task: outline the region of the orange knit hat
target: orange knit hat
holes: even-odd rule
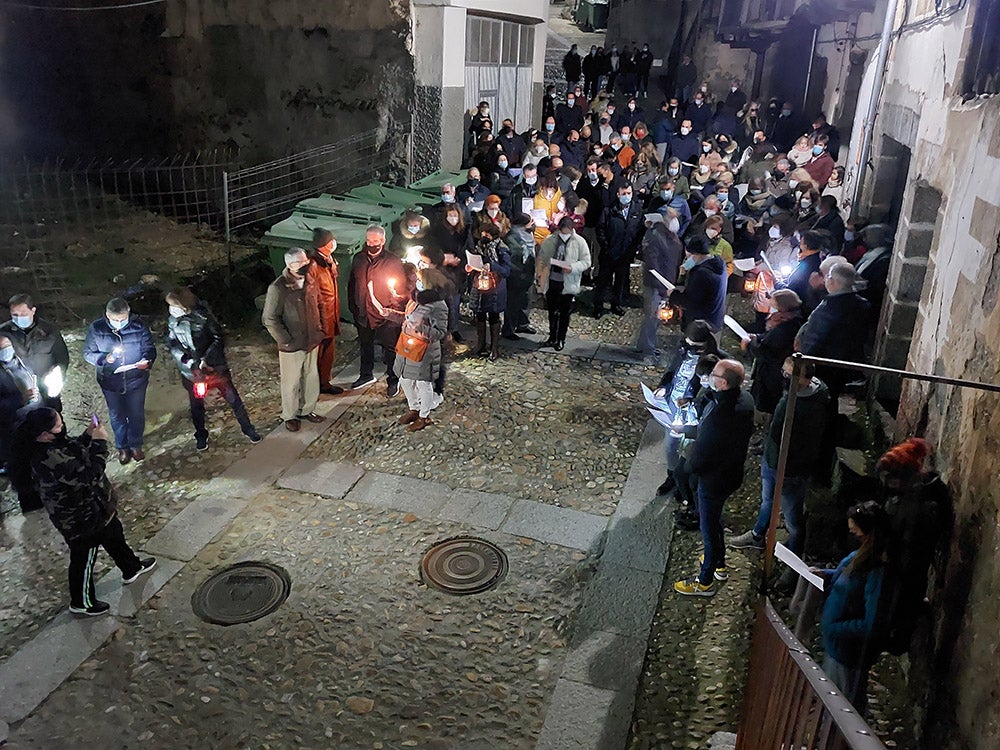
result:
[[[910,438],[888,450],[879,460],[876,469],[880,472],[885,472],[895,476],[904,476],[920,472],[923,466],[924,459],[930,454],[930,445],[925,439],[915,438]]]

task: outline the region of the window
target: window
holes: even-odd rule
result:
[[[1000,0],[983,0],[974,11],[976,15],[973,24],[966,54],[961,86],[963,97],[969,99],[982,94],[993,94],[1000,93],[1000,35],[996,32],[1000,25]]]

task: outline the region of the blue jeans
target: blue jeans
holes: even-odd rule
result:
[[[697,497],[700,528],[703,537],[704,559],[699,575],[699,582],[706,586],[714,581],[714,570],[725,567],[725,552],[724,531],[722,521],[722,515],[724,504],[729,494],[719,494],[707,491],[702,481],[698,486]]]
[[[146,392],[146,384],[141,387],[129,390],[124,393],[107,390],[103,391],[109,411],[109,418],[115,439],[116,446],[120,450],[141,448],[143,444],[143,437],[145,425],[145,415],[144,411]]]
[[[803,546],[804,528],[803,510],[805,497],[809,486],[809,477],[791,477],[786,475],[783,481],[781,499],[781,506],[789,536],[786,546],[797,555],[801,555]],[[763,460],[761,466],[762,490],[762,501],[757,521],[753,531],[755,537],[762,537],[766,534],[770,521],[776,477],[776,472]]]

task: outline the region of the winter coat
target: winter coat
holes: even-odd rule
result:
[[[785,475],[789,477],[809,478],[815,469],[828,419],[831,398],[826,384],[814,377],[808,387],[800,388],[797,395]],[[787,404],[787,394],[783,394],[775,407],[765,442],[763,459],[770,468],[776,470]]]
[[[704,261],[694,266],[687,274],[686,284],[683,289],[678,289],[671,294],[670,301],[681,306],[685,324],[702,318],[716,331],[720,330],[724,322],[727,281],[724,261],[718,256],[709,255]]]
[[[555,117],[556,125],[555,132],[564,135],[568,135],[570,131],[574,130],[579,131],[583,126],[584,122],[584,118],[583,114],[579,108],[562,103],[557,106],[555,110]]]
[[[820,191],[824,189],[832,174],[836,164],[830,154],[825,151],[818,156],[812,156],[807,163],[803,167],[810,175]]]
[[[201,370],[225,372],[229,369],[224,348],[225,344],[222,328],[207,306],[202,302],[193,310],[179,318],[169,317],[166,345],[170,353],[184,378],[190,381],[197,380]]]
[[[783,385],[782,366],[785,359],[793,354],[795,338],[804,320],[800,312],[792,318],[776,325],[758,336],[751,337],[748,350],[754,357],[750,392],[754,399],[757,410],[766,413],[773,413],[776,405],[781,398]]]
[[[288,352],[302,351],[308,352],[317,347],[326,337],[320,323],[319,294],[318,285],[309,283],[307,277],[302,288],[298,288],[295,281],[299,277],[293,274],[286,268],[282,275],[268,286],[262,316],[263,324],[277,344],[279,351]]]
[[[753,431],[754,405],[750,395],[738,388],[712,393],[710,402],[702,415],[697,436],[688,459],[689,468],[706,490],[715,495],[729,495],[742,485],[749,441]]]
[[[126,326],[120,330],[113,330],[104,316],[94,321],[87,330],[83,351],[85,360],[97,369],[97,382],[103,390],[121,393],[147,388],[150,370],[133,369],[116,375],[115,371],[119,366],[134,364],[145,358],[151,365],[156,360],[157,352],[150,330],[135,314],[131,314]],[[113,361],[108,362],[108,357],[114,353]]]
[[[804,354],[826,358],[858,362],[864,361],[864,346],[867,336],[869,303],[855,293],[847,292],[827,296],[810,315],[800,333],[800,351]],[[817,366],[817,374],[831,389],[834,394],[839,394],[842,386],[855,377],[854,371]]]
[[[634,200],[624,207],[615,199],[615,203],[606,209],[601,223],[597,230],[597,234],[602,250],[602,256],[614,261],[626,258],[630,259],[635,257],[641,241],[644,228],[643,214],[641,204]]]
[[[579,80],[582,70],[582,60],[580,55],[574,51],[570,51],[563,57],[562,66],[568,81],[575,81]]]
[[[488,291],[479,291],[475,286],[475,278],[479,272],[472,273],[473,283],[470,295],[470,305],[474,312],[498,313],[504,312],[506,307],[506,280],[512,271],[510,252],[506,244],[501,240],[486,242],[480,240],[471,252],[481,255],[484,264],[488,263],[495,282],[495,289]],[[497,242],[494,247],[490,249],[491,242]]]
[[[91,535],[104,527],[116,512],[116,500],[105,470],[108,453],[108,443],[104,440],[93,440],[87,433],[75,438],[64,437],[49,443],[37,443],[31,457],[30,465],[33,484],[39,495],[53,524],[69,543]]]
[[[801,257],[796,264],[792,273],[785,282],[784,287],[796,292],[802,302],[803,313],[807,316],[820,303],[822,296],[822,292],[813,287],[810,280],[812,274],[819,271],[821,260],[820,254],[817,252]]]
[[[448,332],[448,309],[440,290],[428,290],[417,293],[417,307],[405,317],[400,336],[406,336],[413,331],[428,338],[428,345],[421,362],[415,362],[397,353],[394,364],[394,373],[400,378],[434,382],[440,374],[442,355],[442,341]]]
[[[507,199],[510,195],[517,182],[517,178],[509,172],[509,168],[502,169],[498,167],[493,173],[490,180],[492,192],[503,200]]]
[[[43,380],[56,366],[60,367],[64,380],[69,366],[69,354],[64,340],[58,328],[52,324],[36,317],[32,326],[24,330],[10,321],[0,325],[0,334],[8,338],[11,342],[18,357],[38,377],[38,385],[43,397],[48,396]]]
[[[686,176],[690,170],[690,164],[695,163],[700,150],[701,142],[695,133],[698,131],[693,131],[687,135],[683,135],[678,131],[669,138],[666,157],[669,158],[675,157],[680,159],[682,171]]]
[[[435,227],[432,235],[433,239],[444,254],[454,255],[459,261],[456,266],[442,265],[440,269],[452,284],[456,292],[461,293],[466,289],[466,281],[467,275],[465,268],[467,261],[466,251],[469,240],[469,231],[467,227],[460,231],[443,221]]]
[[[340,304],[338,284],[339,270],[339,265],[332,255],[326,255],[318,250],[308,253],[311,262],[306,283],[317,286],[319,293],[320,318],[321,326],[326,338],[332,338],[340,334]]]
[[[643,286],[665,293],[663,285],[650,273],[651,269],[656,271],[670,282],[675,283],[684,250],[679,238],[663,224],[657,223],[647,230],[643,242],[642,250],[643,270]]]
[[[348,305],[356,324],[372,328],[376,328],[385,325],[400,325],[402,320],[402,308],[407,291],[405,287],[405,275],[401,260],[384,249],[373,257],[363,248],[354,255],[352,260],[348,285]],[[372,293],[386,312],[380,312],[372,300]],[[395,285],[398,296],[392,294],[390,283]],[[367,286],[372,282],[372,292]],[[394,313],[388,310],[399,311]]]
[[[823,571],[826,582],[824,591],[828,592],[821,616],[821,634],[825,653],[837,662],[849,668],[865,667],[871,662],[872,638],[877,621],[878,605],[884,578],[884,566],[880,564],[866,570],[848,571],[848,567],[857,552],[852,552],[843,559],[835,569]]]
[[[586,241],[579,235],[574,232],[566,242],[565,255],[564,260],[572,265],[572,269],[568,271],[560,269],[563,275],[563,294],[574,295],[579,294],[581,290],[581,281],[583,272],[589,269],[591,264],[591,256]],[[548,290],[550,273],[552,269],[550,261],[555,255],[560,245],[563,241],[560,235],[556,233],[549,236],[539,248],[537,257],[535,277],[539,291],[544,295]]]
[[[692,122],[692,133],[703,133],[707,128],[713,116],[712,107],[706,102],[699,107],[692,101],[685,110],[685,117]]]

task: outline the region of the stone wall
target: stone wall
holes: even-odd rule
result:
[[[251,0],[175,0],[165,5],[96,14],[61,14],[9,9],[3,19],[7,43],[0,47],[3,87],[18,107],[15,117],[22,126],[19,148],[45,154],[154,154],[227,145],[239,147],[248,161],[259,161],[339,139],[364,130],[379,128],[400,156],[405,156],[413,92],[413,60],[406,47],[409,33],[409,0],[343,0],[270,3]]]

